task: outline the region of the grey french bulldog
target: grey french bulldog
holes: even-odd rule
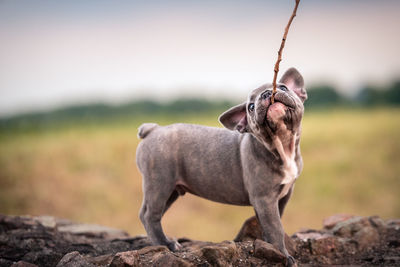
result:
[[[172,251],[180,250],[181,246],[178,242],[167,238],[162,229],[160,219],[177,198],[187,192],[217,202],[236,205],[250,205],[254,207],[256,215],[263,231],[263,239],[274,245],[287,256],[287,265],[291,266],[296,263],[286,250],[284,242],[284,232],[280,218],[291,195],[295,181],[301,172],[303,164],[299,144],[301,132],[301,122],[304,111],[303,103],[307,98],[302,75],[294,68],[287,70],[277,85],[274,104],[271,103],[272,85],[266,84],[254,90],[250,93],[246,102],[231,108],[220,116],[219,120],[227,129],[187,124],[174,124],[166,126],[160,126],[154,123],[146,123],[139,127],[138,136],[144,140],[138,145],[136,158],[139,169],[143,177],[143,187],[144,197],[140,213],[140,218],[151,241],[156,245],[165,245]]]

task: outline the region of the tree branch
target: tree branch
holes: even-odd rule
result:
[[[297,9],[300,2],[300,0],[295,0],[295,6],[293,12],[285,29],[280,48],[278,52],[278,58],[275,64],[274,70],[273,87],[273,92],[271,98],[271,102],[273,105],[274,101],[274,97],[276,93],[276,83],[277,77],[279,70],[279,66],[280,62],[282,59],[282,52],[285,45],[286,40],[289,29],[293,20],[296,15]]]

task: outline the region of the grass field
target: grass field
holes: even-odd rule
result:
[[[26,131],[9,131],[0,133],[0,213],[17,215],[21,214],[42,215],[47,214],[84,222],[101,224],[124,229],[135,235],[145,233],[138,217],[142,196],[140,175],[135,164],[135,150],[139,141],[136,136],[137,128],[141,123],[149,120],[164,124],[175,122],[190,122],[218,126],[217,114],[198,117],[192,116],[175,117],[141,118],[119,121],[114,123],[78,125]],[[302,153],[305,165],[283,219],[285,230],[290,233],[305,227],[320,227],[323,218],[335,213],[348,213],[362,215],[379,215],[385,218],[400,216],[400,109],[352,110],[348,108],[323,112],[307,112],[303,121]],[[233,238],[246,218],[253,215],[252,208],[223,205],[200,199],[187,194],[174,204],[162,221],[167,235],[180,237],[184,236],[196,239],[218,241]]]

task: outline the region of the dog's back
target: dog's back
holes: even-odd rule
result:
[[[179,123],[166,126],[158,126],[154,124],[143,124],[139,129],[139,136],[144,136],[137,149],[137,164],[147,184],[157,180],[164,186],[168,184],[181,185],[189,192],[214,201],[239,205],[248,205],[248,198],[243,185],[240,154],[240,142],[243,135],[221,128]],[[217,184],[226,185],[222,188],[216,189]],[[224,188],[230,188],[225,192]]]

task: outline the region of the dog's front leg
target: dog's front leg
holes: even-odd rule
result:
[[[280,217],[282,218],[285,207],[291,196],[293,191],[294,185],[292,185],[292,186],[286,195],[287,196],[285,196],[279,200],[279,209]]]
[[[256,214],[259,222],[262,229],[264,241],[268,242],[272,244],[278,248],[287,258],[287,266],[297,266],[292,256],[291,257],[285,247],[284,238],[285,234],[281,223],[280,216],[279,208],[278,199],[272,199],[266,196],[262,197],[258,197],[254,199],[252,204],[255,209]]]

